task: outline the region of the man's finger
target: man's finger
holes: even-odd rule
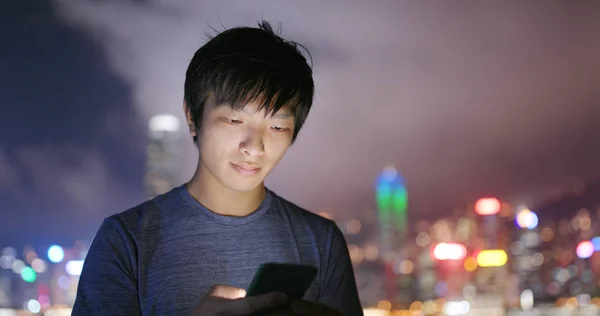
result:
[[[281,306],[287,302],[287,296],[282,293],[271,293],[267,294],[257,296],[247,297],[242,299],[238,299],[228,302],[228,311],[236,315],[243,315],[250,314],[261,311]]]
[[[210,296],[223,298],[233,300],[241,298],[244,298],[246,295],[246,291],[243,289],[227,285],[214,285],[209,292]]]

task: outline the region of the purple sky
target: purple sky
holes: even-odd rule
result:
[[[489,2],[455,1],[380,1],[369,3],[362,1],[146,1],[142,2],[57,0],[45,6],[29,0],[13,9],[2,34],[9,35],[10,49],[2,54],[2,68],[11,70],[0,77],[0,98],[4,101],[0,117],[0,194],[9,219],[0,223],[0,236],[21,236],[25,227],[40,226],[40,238],[91,238],[102,218],[141,202],[145,123],[154,114],[170,113],[182,118],[181,105],[185,69],[194,51],[203,43],[208,26],[254,25],[260,18],[282,24],[282,34],[304,44],[313,54],[317,89],[314,109],[297,142],[267,183],[276,192],[315,212],[328,211],[338,218],[349,218],[374,209],[372,185],[378,171],[392,162],[407,180],[412,213],[443,213],[483,195],[497,195],[514,203],[532,203],[556,189],[600,176],[600,2],[518,1]],[[190,142],[182,142],[181,182],[189,178],[197,160]]]

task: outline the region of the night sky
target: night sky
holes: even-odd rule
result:
[[[140,203],[144,197],[142,188],[147,119],[162,112],[182,117],[181,104],[185,69],[194,51],[204,42],[209,29],[254,24],[262,18],[281,26],[282,34],[305,45],[313,53],[316,89],[315,107],[297,141],[267,183],[271,189],[314,212],[326,211],[343,220],[374,209],[372,185],[380,169],[392,162],[406,179],[413,217],[442,214],[484,195],[494,195],[512,203],[536,203],[555,190],[600,177],[600,2],[518,1],[488,2],[454,1],[375,2],[353,1],[153,1],[41,1],[23,0],[1,5],[0,93],[0,244],[69,242],[75,239],[90,239],[103,218]],[[181,141],[181,182],[190,178],[197,158],[190,141]]]

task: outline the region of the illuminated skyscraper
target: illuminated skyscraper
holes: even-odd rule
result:
[[[393,301],[397,300],[398,281],[400,281],[401,289],[405,287],[406,283],[411,281],[404,277],[398,277],[396,271],[396,267],[404,260],[406,255],[403,249],[407,224],[407,214],[408,202],[407,191],[403,179],[393,166],[388,166],[378,176],[375,188],[376,194],[376,200],[379,218],[381,254],[384,265],[386,295],[388,300]]]
[[[176,173],[178,164],[177,161],[176,149],[177,141],[180,135],[180,121],[175,117],[171,115],[158,115],[151,118],[149,122],[149,141],[147,149],[146,170],[144,182],[147,197],[152,198],[156,196],[167,192],[177,185]]]

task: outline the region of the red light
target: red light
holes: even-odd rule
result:
[[[435,259],[440,260],[461,260],[466,257],[467,251],[465,246],[461,244],[451,243],[441,243],[436,245],[433,251],[433,255]]]
[[[494,215],[498,213],[500,211],[501,205],[498,199],[494,198],[482,198],[477,201],[475,205],[475,210],[478,215]]]

